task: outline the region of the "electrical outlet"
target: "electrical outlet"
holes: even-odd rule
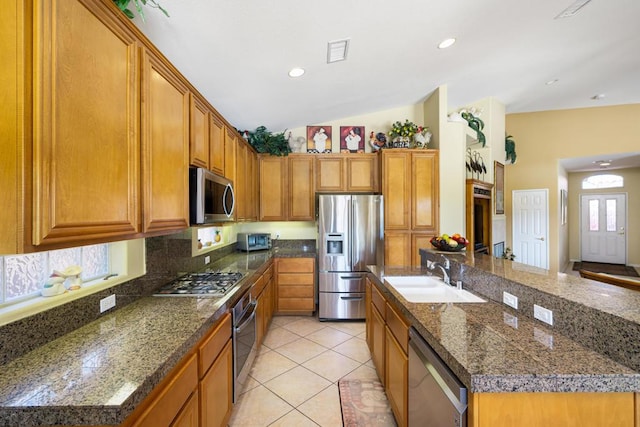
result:
[[[550,325],[553,325],[553,313],[552,311],[541,306],[537,305],[534,304],[534,317],[537,319]]]
[[[509,293],[503,291],[503,303],[517,310],[518,308],[518,299],[516,296]]]
[[[116,306],[116,298],[115,294],[114,294],[100,300],[100,313],[102,313]]]
[[[275,234],[275,238],[276,240],[280,238],[280,231],[276,231]]]
[[[209,264],[211,261],[210,256],[205,256],[204,258],[204,262],[205,264]]]

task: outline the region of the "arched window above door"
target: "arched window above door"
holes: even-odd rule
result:
[[[624,180],[622,176],[610,174],[599,174],[597,175],[593,175],[583,179],[582,184],[582,189],[598,189],[615,188],[624,187]]]

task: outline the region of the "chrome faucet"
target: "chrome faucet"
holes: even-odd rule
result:
[[[442,271],[443,275],[443,282],[448,285],[450,285],[450,262],[448,258],[442,254],[437,254],[442,258],[442,262],[438,262],[432,261],[428,264],[428,270],[435,270],[437,266]]]

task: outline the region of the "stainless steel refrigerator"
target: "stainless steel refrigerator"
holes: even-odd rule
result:
[[[367,265],[383,264],[383,199],[381,195],[320,195],[318,202],[318,258],[319,273],[318,288],[318,308],[320,320],[339,319],[365,319],[365,282]]]

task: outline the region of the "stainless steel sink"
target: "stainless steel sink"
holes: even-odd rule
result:
[[[408,301],[415,303],[483,303],[487,301],[465,290],[459,289],[446,284],[438,278],[431,276],[388,276],[383,279]]]

